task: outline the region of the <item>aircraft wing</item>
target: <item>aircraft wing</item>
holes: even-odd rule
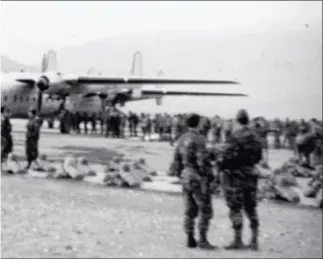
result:
[[[142,95],[145,96],[221,96],[226,97],[224,96],[231,97],[245,97],[249,96],[247,94],[239,93],[230,93],[220,92],[208,91],[210,92],[204,91],[180,91],[166,90],[168,91],[160,90],[142,90]]]
[[[191,79],[185,79],[165,78],[161,78],[155,77],[157,78],[137,77],[114,77],[92,76],[87,76],[85,77],[78,77],[72,80],[72,83],[81,84],[121,84],[119,85],[126,84],[178,84],[195,84],[193,85],[200,84],[239,84],[238,82],[226,80],[213,80]]]

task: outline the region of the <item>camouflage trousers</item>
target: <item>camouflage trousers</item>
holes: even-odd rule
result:
[[[250,228],[257,229],[259,225],[259,221],[256,206],[257,208],[257,192],[258,176],[237,176],[231,173],[223,174],[223,188],[226,202],[229,209],[229,217],[232,223],[233,229],[238,230],[243,228],[243,216],[242,211],[244,210],[245,213],[250,222]]]
[[[183,185],[184,213],[184,229],[186,234],[193,234],[195,227],[195,218],[199,215],[199,219],[198,228],[200,233],[207,233],[209,226],[209,222],[213,215],[212,202],[211,192],[205,193],[203,192],[200,184],[196,184],[196,186],[192,185],[188,186]]]
[[[2,135],[1,140],[1,161],[5,161],[10,153],[13,151],[13,143],[11,135],[4,137]]]
[[[25,148],[27,160],[29,162],[31,162],[37,159],[38,157],[38,140],[33,139],[29,138],[26,139],[26,144]]]

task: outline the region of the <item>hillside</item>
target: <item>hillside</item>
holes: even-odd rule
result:
[[[1,72],[17,72],[23,70],[25,71],[36,72],[40,70],[34,66],[27,66],[23,64],[21,64],[7,57],[8,56],[1,55]]]

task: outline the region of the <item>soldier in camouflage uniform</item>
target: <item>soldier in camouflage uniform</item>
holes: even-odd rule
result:
[[[234,131],[224,151],[222,152],[221,157],[218,161],[218,167],[223,173],[223,177],[222,181],[226,202],[229,208],[229,214],[234,232],[234,239],[232,243],[224,248],[229,249],[240,249],[244,248],[242,240],[242,235],[243,221],[242,210],[243,208],[250,222],[250,226],[252,233],[251,241],[249,247],[254,250],[258,250],[258,230],[259,222],[256,208],[257,204],[257,189],[258,177],[255,172],[254,167],[262,158],[262,144],[257,133],[255,132],[248,126],[249,122],[249,118],[247,112],[244,110],[240,110],[237,115],[237,121],[240,127]]]
[[[1,108],[1,133],[2,147],[1,158],[1,162],[4,162],[7,158],[8,154],[12,152],[13,148],[13,144],[11,132],[12,131],[12,127],[10,122],[9,113],[10,111],[3,106]]]
[[[34,163],[38,157],[38,146],[40,130],[40,120],[36,115],[36,111],[35,109],[31,109],[28,114],[29,118],[27,125],[26,140],[26,155],[28,164],[27,165],[26,169],[29,169],[33,161]]]
[[[208,158],[205,139],[198,131],[198,127],[200,119],[199,115],[193,113],[187,120],[189,131],[182,135],[179,139],[175,152],[172,168],[174,175],[178,176],[181,180],[183,189],[184,204],[185,208],[184,225],[185,231],[187,235],[187,246],[191,248],[198,246],[205,249],[210,249],[215,248],[207,241],[207,233],[209,226],[209,222],[213,215],[211,193],[210,188],[210,184],[213,180],[212,168]],[[199,233],[200,237],[198,245],[195,240],[194,233],[195,218],[200,214],[199,225]]]

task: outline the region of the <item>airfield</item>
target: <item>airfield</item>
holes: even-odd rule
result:
[[[232,238],[231,224],[228,217],[228,210],[223,199],[213,198],[214,218],[209,233],[210,241],[221,248],[213,251],[205,251],[197,249],[186,249],[185,244],[185,236],[183,230],[183,203],[180,195],[94,186],[86,183],[60,180],[40,179],[27,178],[23,176],[13,176],[1,175],[1,210],[2,224],[1,243],[2,257],[93,257],[141,257],[152,258],[156,257],[195,258],[322,258],[322,210],[298,207],[291,204],[264,201],[259,204],[260,227],[260,252],[253,252],[248,250],[235,252],[222,249]],[[60,135],[57,128],[50,130],[44,123],[39,144],[41,154],[46,154],[49,159],[61,160],[69,154],[75,153],[87,157],[90,163],[104,163],[116,154],[121,153],[130,159],[144,158],[149,167],[164,173],[168,170],[174,148],[163,142],[144,142],[138,139],[108,139],[100,136],[84,135]],[[25,120],[12,120],[13,127],[14,153],[24,158]],[[277,167],[290,157],[291,153],[285,150],[270,150],[269,159],[271,168]],[[249,241],[249,223],[245,219],[244,238],[245,242]]]

